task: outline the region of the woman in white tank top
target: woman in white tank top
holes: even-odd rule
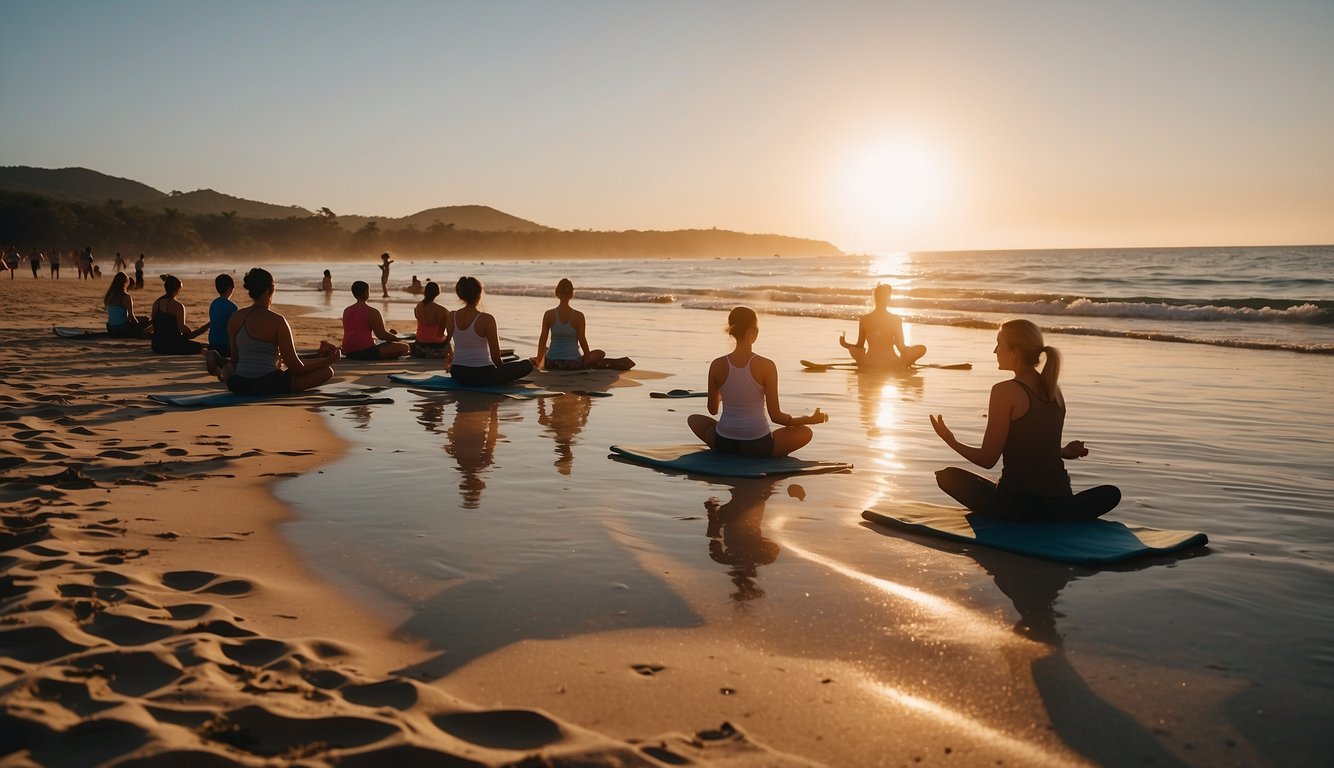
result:
[[[534,370],[533,362],[526,360],[503,362],[500,354],[497,324],[493,316],[478,309],[484,288],[475,277],[460,277],[456,285],[456,295],[465,303],[464,307],[450,314],[446,326],[447,331],[445,359],[445,366],[456,381],[466,387],[497,386],[522,378]]]
[[[748,307],[736,307],[728,316],[728,332],[735,340],[735,351],[713,361],[709,369],[707,406],[710,414],[718,414],[721,403],[722,415],[717,419],[701,414],[692,414],[687,421],[693,432],[711,448],[720,452],[746,456],[773,457],[785,456],[807,444],[814,435],[808,425],[826,422],[829,418],[818,409],[808,416],[792,416],[782,411],[778,396],[778,374],[773,361],[753,353],[752,347],[759,334],[756,313]],[[770,421],[780,428],[769,432]]]

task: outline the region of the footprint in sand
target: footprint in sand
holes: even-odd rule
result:
[[[645,676],[653,676],[657,673],[666,670],[665,666],[653,664],[635,664],[630,667],[639,674]]]
[[[140,458],[139,454],[122,450],[113,449],[99,453],[98,456],[102,458],[125,459],[127,460]]]

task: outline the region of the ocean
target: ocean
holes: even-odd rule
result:
[[[1280,246],[1268,247],[942,252],[807,258],[640,260],[505,261],[399,260],[393,267],[393,286],[403,287],[411,275],[439,280],[446,299],[452,295],[452,283],[462,271],[480,277],[491,295],[548,296],[558,278],[570,277],[583,301],[672,304],[691,309],[726,310],[742,302],[770,314],[846,319],[864,313],[870,287],[881,281],[894,286],[894,308],[909,324],[993,328],[1012,315],[1033,318],[1046,332],[1334,355],[1334,246]],[[365,264],[329,263],[340,292],[355,278],[378,286],[378,270],[370,258]],[[318,285],[318,272],[307,265],[285,265],[276,271],[293,286],[312,289]],[[307,299],[287,295],[284,300],[305,303]],[[395,303],[412,301],[399,292]]]

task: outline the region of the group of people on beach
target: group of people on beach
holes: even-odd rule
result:
[[[445,370],[463,387],[496,386],[521,379],[537,369],[633,368],[630,358],[610,358],[587,342],[585,315],[571,306],[575,286],[566,278],[559,281],[554,292],[559,304],[544,313],[536,355],[528,360],[502,357],[497,319],[480,308],[484,287],[475,276],[459,277],[454,292],[464,305],[453,312],[435,302],[441,290],[435,281],[426,282],[414,311],[418,329],[410,342],[386,327],[380,311],[369,304],[370,285],[360,280],[350,286],[355,301],[344,310],[342,345],[322,342],[315,356],[305,361],[298,355],[289,322],[271,309],[276,286],[269,271],[255,267],[242,280],[252,305],[240,310],[229,300],[234,288],[231,275],[219,274],[208,323],[193,329],[179,300],[180,279],[164,274],[164,291],[146,320],[135,316],[125,273],[117,273],[106,295],[108,333],[117,336],[149,335],[158,354],[203,354],[208,370],[237,395],[263,395],[303,391],[327,382],[339,359],[382,360],[408,356],[442,359]],[[937,472],[940,488],[970,510],[999,518],[1022,520],[1088,519],[1102,515],[1119,504],[1120,491],[1105,485],[1074,494],[1063,463],[1089,454],[1082,441],[1061,442],[1066,407],[1058,382],[1062,358],[1031,321],[1016,318],[1001,325],[994,350],[998,368],[1014,375],[992,387],[986,428],[980,447],[958,441],[940,414],[929,417],[936,434],[953,450],[973,464],[988,469],[1003,461],[999,483],[954,466]],[[753,350],[760,333],[756,311],[740,305],[728,314],[727,332],[734,341],[733,351],[710,362],[707,379],[707,414],[691,414],[687,424],[700,441],[715,451],[747,457],[785,457],[808,443],[813,438],[812,426],[829,420],[818,407],[810,414],[791,415],[780,407],[777,364]],[[901,319],[889,311],[891,287],[879,284],[873,291],[875,309],[859,318],[857,340],[838,339],[860,370],[907,371],[926,354],[926,346],[906,344]],[[382,256],[382,289],[387,290],[389,256]],[[192,340],[208,331],[208,345]]]
[[[59,279],[62,263],[75,268],[79,279],[99,279],[103,276],[101,266],[97,264],[91,247],[86,247],[81,251],[72,250],[65,252],[55,249],[45,252],[36,248],[30,250],[27,258],[33,278],[38,278],[41,266],[44,262],[49,265],[50,279]],[[0,268],[8,272],[13,280],[24,258],[15,246],[6,247],[0,259]],[[144,254],[140,254],[135,264],[136,286],[142,289],[143,283]],[[120,272],[129,268],[129,263],[117,252],[112,272]]]

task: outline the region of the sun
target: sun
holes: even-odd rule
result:
[[[869,145],[849,157],[846,185],[849,204],[861,215],[895,226],[910,225],[938,210],[944,200],[947,176],[945,168],[937,153],[924,143],[906,139],[892,139]]]

